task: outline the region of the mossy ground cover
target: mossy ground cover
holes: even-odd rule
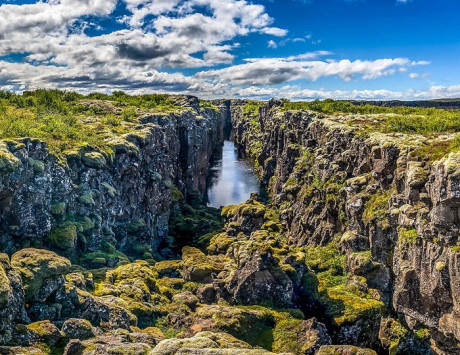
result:
[[[340,251],[337,243],[333,242],[325,246],[313,246],[305,248],[306,262],[307,266],[315,272],[319,282],[318,287],[318,300],[325,306],[327,314],[336,324],[351,323],[356,321],[361,318],[367,318],[379,315],[384,310],[384,304],[379,300],[373,298],[372,295],[350,281],[350,276],[345,271],[345,261],[346,257]],[[359,278],[358,283],[366,284],[366,280],[364,278]]]
[[[369,199],[365,204],[363,215],[363,221],[366,223],[370,223],[371,221],[375,221],[380,224],[384,223],[387,220],[387,216],[389,208],[389,201],[390,197],[396,193],[394,189],[390,189],[385,191],[381,190],[376,193],[371,195]]]
[[[290,102],[284,99],[281,111],[300,110],[309,110],[330,115],[358,115],[348,121],[349,125],[361,127],[361,133],[379,132],[389,134],[398,133],[422,135],[430,139],[427,144],[423,145],[417,150],[416,154],[431,161],[438,160],[450,152],[460,150],[460,110],[449,110],[434,108],[425,108],[401,106],[389,107],[369,105],[355,105],[350,102],[327,99],[322,101],[302,102]],[[447,138],[438,138],[440,133],[451,135]]]
[[[26,137],[38,138],[48,143],[51,151],[60,157],[65,150],[84,145],[89,145],[105,151],[108,149],[106,143],[109,138],[133,131],[138,123],[139,116],[144,112],[166,113],[179,111],[184,108],[175,105],[167,95],[153,95],[129,96],[122,92],[115,92],[111,95],[93,93],[86,96],[75,93],[56,90],[37,90],[18,95],[6,92],[0,92],[0,139],[12,139]]]

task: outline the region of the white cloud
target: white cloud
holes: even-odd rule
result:
[[[460,96],[460,88],[436,86],[424,91],[395,92],[386,90],[339,91],[307,90],[287,85],[280,89],[269,87],[276,84],[285,84],[300,79],[311,81],[330,76],[349,81],[357,77],[368,80],[403,72],[415,66],[431,64],[426,61],[414,61],[404,58],[387,58],[372,60],[327,59],[334,53],[326,51],[309,52],[298,55],[275,58],[247,58],[243,64],[232,65],[238,38],[252,33],[280,37],[288,35],[286,30],[274,26],[274,20],[266,12],[264,7],[245,0],[54,0],[40,1],[26,5],[0,5],[0,56],[21,53],[25,55],[24,63],[11,63],[0,59],[0,88],[7,90],[19,90],[45,87],[83,91],[120,89],[133,93],[158,91],[195,94],[206,97],[250,97],[259,98],[284,97],[301,99],[324,98],[383,98]],[[98,20],[111,17],[118,3],[126,4],[127,13],[123,18],[115,19],[125,28],[108,33],[88,35],[86,29],[99,27]],[[320,43],[309,35],[304,37],[267,40],[268,47],[273,48],[291,43]],[[197,75],[161,71],[167,69],[203,68]],[[205,69],[217,65],[226,66],[217,70]]]
[[[277,47],[277,45],[275,41],[271,40],[269,40],[267,44],[268,49],[269,48],[272,48],[276,49]]]
[[[345,59],[337,61],[335,60],[311,60],[320,56],[329,55],[331,52],[314,52],[301,55],[284,58],[256,58],[246,59],[247,63],[216,70],[202,71],[196,75],[198,78],[209,79],[219,82],[228,83],[234,85],[271,85],[280,84],[296,80],[303,79],[314,81],[322,77],[336,76],[345,81],[351,81],[355,76],[359,76],[364,80],[369,80],[394,74],[396,70],[413,65],[411,61],[405,58],[381,59],[371,61],[367,60],[360,60],[352,61]]]
[[[303,89],[297,86],[286,86],[279,88],[256,87],[252,86],[247,88],[239,88],[234,90],[234,94],[238,97],[245,97],[254,99],[285,98],[300,101],[304,100],[327,99],[360,100],[426,100],[444,98],[460,98],[460,84],[453,86],[433,86],[424,90],[393,91],[384,89],[372,90],[331,90],[333,91]]]

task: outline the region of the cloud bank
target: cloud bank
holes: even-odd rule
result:
[[[235,53],[241,39],[250,35],[257,36],[272,49],[277,47],[276,39],[286,37],[288,30],[274,26],[274,18],[267,13],[264,6],[244,0],[48,0],[24,5],[2,4],[0,10],[0,89],[20,91],[37,88],[60,88],[84,92],[122,90],[134,93],[157,91],[194,94],[206,97],[248,97],[264,99],[272,97],[286,97],[294,99],[337,98],[424,98],[459,95],[459,87],[433,87],[424,91],[395,92],[384,90],[340,91],[308,90],[291,83],[301,81],[308,83],[327,77],[333,77],[346,82],[358,79],[366,81],[406,72],[413,67],[430,64],[422,61],[416,62],[407,58],[385,58],[369,60],[332,59],[333,53],[326,51],[310,52],[294,56],[271,58],[236,58]],[[411,72],[410,77],[415,79],[419,75]]]

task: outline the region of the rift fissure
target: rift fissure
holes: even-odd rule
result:
[[[66,97],[41,91],[27,94],[39,105],[44,96],[65,116],[74,116],[100,133],[89,142],[69,142],[49,135],[45,130],[30,138],[10,137],[0,142],[0,251],[0,311],[0,350],[6,353],[101,354],[182,354],[185,349],[195,354],[458,354],[460,335],[459,301],[460,153],[456,152],[456,134],[448,130],[441,135],[424,128],[423,134],[401,131],[400,117],[385,111],[335,102],[300,104],[278,101],[218,100],[211,102],[185,96],[131,98],[119,92],[115,97]],[[206,207],[205,196],[214,155],[229,136],[241,155],[251,159],[267,198],[254,194],[243,204],[226,206],[222,210]],[[5,112],[28,111],[13,99]],[[443,119],[441,112],[430,111],[440,123]],[[102,129],[108,121],[117,128]]]

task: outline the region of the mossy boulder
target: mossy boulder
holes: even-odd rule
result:
[[[63,285],[64,281],[63,275],[69,271],[71,265],[70,261],[65,258],[59,256],[55,253],[47,250],[29,248],[18,251],[11,257],[11,264],[14,269],[18,271],[23,281],[26,301],[32,301],[37,302],[47,298],[61,286]]]
[[[162,261],[155,263],[154,268],[154,269],[157,273],[158,271],[159,277],[176,277],[180,276],[182,267],[182,261],[180,260],[165,260],[167,261]]]
[[[61,329],[66,338],[71,339],[78,339],[82,340],[91,338],[96,337],[97,331],[88,320],[82,319],[70,318],[64,322]]]
[[[149,262],[139,260],[134,263],[129,264],[120,266],[115,269],[108,272],[106,276],[106,280],[115,285],[119,283],[124,280],[141,279],[150,290],[156,290],[156,282],[158,275],[153,269]]]
[[[321,346],[331,344],[332,342],[325,325],[317,321],[316,317],[308,320],[304,320],[293,317],[289,314],[280,313],[278,317],[276,325],[273,331],[273,335],[274,341],[272,346],[272,350],[278,352],[291,352],[309,355],[315,354]]]
[[[274,353],[261,349],[254,349],[248,344],[226,333],[218,332],[199,332],[193,338],[177,339],[168,339],[164,340],[157,345],[151,353],[151,355],[197,354],[230,355],[272,355]]]
[[[190,292],[183,292],[177,294],[173,296],[172,301],[172,302],[180,304],[183,304],[190,308],[192,311],[195,310],[197,305],[199,301],[197,297]]]
[[[153,337],[156,341],[156,343],[158,343],[162,340],[165,339],[165,335],[164,334],[159,328],[155,327],[146,327],[148,328],[140,329],[138,330]]]
[[[63,338],[62,334],[56,326],[46,319],[45,321],[40,321],[32,323],[26,326],[28,333],[28,337],[30,340],[30,342],[42,342],[50,346],[54,346]]]
[[[198,307],[194,315],[194,322],[191,328],[194,332],[207,331],[213,331],[226,332],[234,336],[239,339],[243,340],[254,346],[259,345],[266,345],[267,341],[266,337],[276,323],[273,314],[269,311],[261,307],[234,307],[213,305]]]
[[[217,272],[218,270],[215,265],[206,255],[197,248],[189,247],[184,247],[182,250],[183,267],[184,267],[183,271],[184,279],[187,281],[198,282],[202,282],[204,283],[212,281],[212,274]]]
[[[70,222],[66,222],[52,229],[47,239],[50,245],[61,250],[66,251],[75,249],[77,238],[77,227],[75,223]]]
[[[181,349],[194,349],[195,351],[199,349],[218,349],[219,347],[217,343],[210,339],[206,337],[192,337],[194,338],[178,339],[167,339],[160,342],[153,350],[150,355],[173,355],[181,352]]]
[[[0,174],[8,174],[18,170],[21,165],[21,161],[16,157],[8,150],[7,146],[4,142],[0,142]]]
[[[82,160],[83,164],[91,168],[95,168],[99,169],[105,167],[107,163],[106,159],[105,158],[101,153],[97,152],[88,152],[83,155]]]
[[[316,354],[317,355],[378,355],[374,350],[356,347],[357,346],[345,345],[325,345],[327,346],[322,346]]]
[[[246,349],[252,349],[251,345],[227,333],[221,332],[213,332],[206,331],[195,334],[195,337],[205,337],[210,339],[216,342],[221,348]]]

